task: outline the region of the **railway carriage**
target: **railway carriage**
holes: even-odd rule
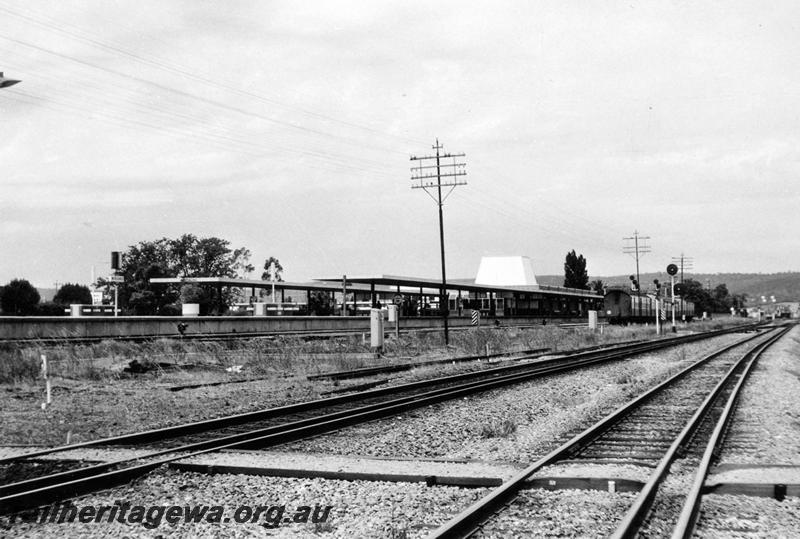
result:
[[[625,288],[609,288],[604,297],[604,308],[606,317],[609,323],[616,324],[622,324],[654,321],[656,314],[656,297],[650,294],[633,292]],[[689,321],[694,317],[694,303],[676,298],[675,307],[675,319]],[[668,321],[672,319],[672,312],[673,306],[671,302],[662,300],[662,320]]]

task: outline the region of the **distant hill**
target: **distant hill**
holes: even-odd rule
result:
[[[787,272],[770,274],[750,273],[730,273],[704,274],[686,273],[683,277],[693,279],[707,285],[709,282],[712,289],[720,284],[725,284],[731,294],[746,293],[750,301],[758,302],[761,296],[774,296],[778,302],[795,301],[800,301],[800,272]],[[629,283],[629,275],[603,277],[591,276],[589,281],[599,279],[605,284],[612,284],[625,285]],[[669,282],[669,276],[665,273],[645,273],[640,275],[642,284],[646,286],[658,278],[662,282]],[[536,277],[540,284],[562,286],[564,280],[563,276],[544,275]]]

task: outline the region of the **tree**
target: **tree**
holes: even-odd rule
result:
[[[333,314],[335,307],[335,303],[332,297],[328,292],[322,291],[313,291],[309,294],[308,301],[308,305],[309,315],[325,316]]]
[[[725,283],[723,283],[716,286],[712,293],[714,312],[723,312],[728,311],[733,304],[733,299],[730,294]]]
[[[695,303],[695,312],[698,316],[703,312],[713,312],[713,300],[709,292],[703,287],[702,283],[689,278],[687,278],[683,283],[686,290],[683,297],[688,301]]]
[[[282,282],[283,280],[281,275],[283,268],[278,259],[271,256],[266,259],[263,267],[265,271],[262,273],[261,280],[271,280],[271,274],[270,269],[273,262],[275,263],[276,282]]]
[[[154,241],[143,241],[124,252],[119,272],[125,279],[119,286],[119,304],[123,309],[136,314],[159,314],[180,299],[180,285],[153,284],[149,282],[152,277],[239,277],[255,268],[249,264],[250,251],[245,248],[231,249],[229,241],[218,238],[199,238],[190,233],[175,239],[162,238]],[[217,304],[229,305],[234,295],[224,290],[221,298],[217,298]],[[107,286],[107,291],[112,293],[110,284],[105,279],[98,279],[98,286]]]
[[[60,287],[53,299],[53,302],[64,305],[77,304],[92,304],[92,296],[88,287],[84,285],[67,283]]]
[[[565,276],[563,287],[579,289],[588,289],[589,278],[586,269],[586,259],[581,255],[576,255],[575,249],[566,254],[564,266]]]
[[[590,285],[590,289],[595,292],[601,294],[605,293],[604,292],[605,286],[602,280],[599,279],[591,281]]]
[[[205,290],[201,287],[195,284],[186,284],[181,287],[180,294],[180,300],[182,304],[195,303],[200,306],[200,314],[204,315],[208,313],[213,305],[213,297]]]
[[[7,314],[21,316],[29,315],[35,313],[36,307],[40,300],[40,296],[36,288],[32,286],[30,282],[24,279],[14,279],[4,286],[2,295],[1,304],[3,312]]]

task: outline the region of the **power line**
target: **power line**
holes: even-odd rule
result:
[[[328,137],[340,142],[356,145],[363,149],[365,145],[359,141],[355,141],[345,138],[338,134],[330,133],[280,120],[252,111],[196,95],[149,80],[96,64],[34,44],[0,34],[0,38],[42,52],[120,77],[153,87],[192,100],[197,101],[240,114],[250,119],[255,118],[305,133]],[[369,148],[382,151],[388,151],[384,148],[366,145]]]
[[[11,9],[6,5],[0,5],[0,10],[13,16],[50,31],[59,33],[107,51],[122,55],[141,63],[177,74],[203,84],[235,93],[239,95],[250,97],[270,105],[277,106],[323,120],[328,121],[370,133],[408,142],[420,143],[420,141],[392,134],[370,127],[285,103],[253,92],[222,83],[215,79],[198,75],[196,71],[186,67],[154,57],[149,57],[117,45],[111,44],[91,37],[85,30],[73,25],[66,25],[64,21],[47,18],[37,18]],[[65,26],[70,26],[79,32],[67,30]],[[296,128],[303,128],[294,124],[289,124]]]

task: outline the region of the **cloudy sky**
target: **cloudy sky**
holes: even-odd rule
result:
[[[446,151],[466,154],[467,185],[454,189],[444,206],[448,276],[473,277],[482,255],[528,255],[537,274],[561,273],[565,253],[573,248],[587,257],[590,275],[631,274],[635,261],[621,251],[634,230],[650,238],[651,251],[641,259],[642,272],[659,270],[681,253],[693,257],[696,272],[799,271],[800,186],[800,5],[796,2],[671,1],[633,2],[325,2],[92,0],[42,1],[0,0],[0,71],[23,82],[0,91],[0,283],[19,276],[45,287],[57,282],[86,282],[109,271],[109,253],[141,241],[190,234],[221,237],[251,250],[256,267],[269,255],[281,259],[286,280],[347,275],[390,274],[436,277],[440,270],[436,204],[421,190],[411,190],[410,155],[429,155],[437,136]]]

